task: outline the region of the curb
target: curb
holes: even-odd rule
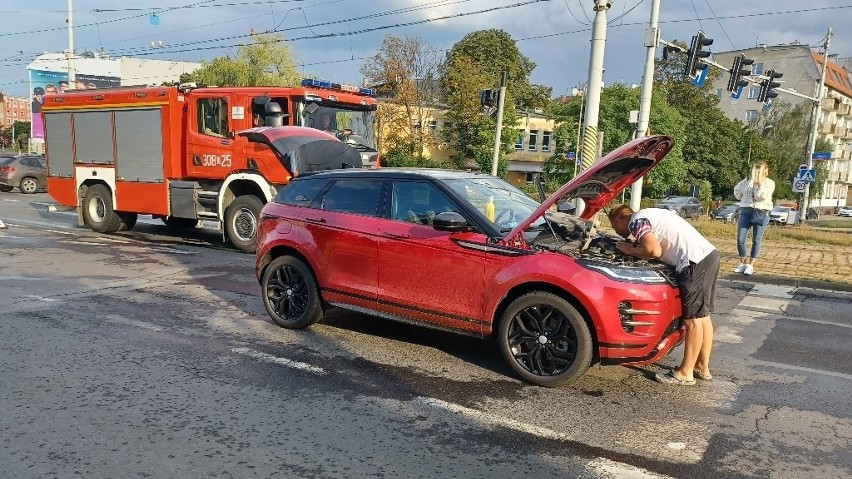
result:
[[[747,287],[756,284],[766,284],[784,286],[789,286],[795,288],[797,293],[819,296],[846,298],[852,296],[852,284],[848,283],[842,283],[777,276],[762,274],[757,276],[753,275],[747,279],[742,275],[728,273],[719,275],[719,280],[736,286]]]

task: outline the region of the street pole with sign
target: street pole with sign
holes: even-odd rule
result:
[[[820,108],[824,93],[826,72],[828,67],[830,42],[832,35],[832,29],[829,27],[826,39],[822,67],[816,97],[813,103],[811,122],[811,128],[807,153],[807,165],[809,170],[814,168],[813,157],[815,149]],[[807,214],[809,203],[810,183],[806,183],[801,202],[802,206],[799,221],[802,223]]]

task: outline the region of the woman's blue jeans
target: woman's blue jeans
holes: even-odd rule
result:
[[[758,257],[761,247],[762,239],[769,222],[769,215],[767,214],[763,224],[752,224],[751,221],[753,208],[747,207],[743,207],[740,211],[738,222],[737,239],[738,256],[742,258],[746,257],[746,242],[749,230],[752,229],[752,242],[750,258],[754,259]]]

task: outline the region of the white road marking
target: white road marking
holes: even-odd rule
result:
[[[110,315],[106,318],[108,322],[118,324],[122,324],[141,328],[156,331],[163,331],[165,328],[152,323],[130,319],[122,316],[116,315]]]
[[[328,371],[318,367],[305,363],[275,356],[257,351],[247,348],[233,348],[232,351],[236,353],[245,355],[263,361],[278,364],[295,369],[320,375],[328,374]]]
[[[585,470],[579,477],[579,479],[605,478],[624,479],[661,479],[671,477],[654,473],[641,468],[603,458],[596,458],[585,465]]]
[[[437,399],[425,397],[416,397],[414,401],[429,407],[444,410],[457,415],[461,415],[480,423],[493,426],[498,426],[530,434],[544,438],[564,441],[572,439],[569,435],[554,430],[533,425],[507,418],[491,415],[480,411]]]
[[[803,373],[814,374],[829,376],[848,380],[852,380],[852,375],[831,371],[810,368],[781,363],[760,360],[751,358],[747,360],[748,364],[753,365],[764,366],[803,372]]]
[[[44,302],[54,302],[58,301],[57,299],[49,298],[37,295],[25,295],[26,298],[28,298]]]

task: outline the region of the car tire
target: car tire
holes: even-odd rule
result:
[[[534,291],[519,297],[510,304],[501,316],[497,334],[501,353],[508,364],[523,380],[539,386],[556,387],[569,383],[584,374],[591,364],[593,353],[593,341],[587,324],[575,307],[566,300],[550,292]]]
[[[97,184],[87,188],[83,201],[82,210],[85,223],[94,231],[102,233],[112,233],[126,227],[121,216],[113,210],[112,196],[110,190],[105,186],[101,184]]]
[[[308,327],[318,321],[323,315],[321,300],[316,281],[310,268],[301,260],[292,256],[281,256],[272,261],[264,270],[261,281],[263,303],[267,312],[273,321],[280,326],[287,329],[300,329]]]
[[[687,214],[685,209],[679,209],[678,212],[677,212],[680,217],[685,218],[687,217]]]
[[[9,192],[13,190],[14,189],[12,186],[4,185],[0,185],[0,192]]]
[[[226,232],[231,243],[239,250],[250,253],[254,253],[257,246],[257,241],[260,213],[264,205],[260,199],[254,196],[248,195],[237,197],[227,208],[225,214],[225,226]]]
[[[37,179],[33,177],[23,177],[19,185],[19,190],[24,194],[35,194],[39,188],[39,184]]]

